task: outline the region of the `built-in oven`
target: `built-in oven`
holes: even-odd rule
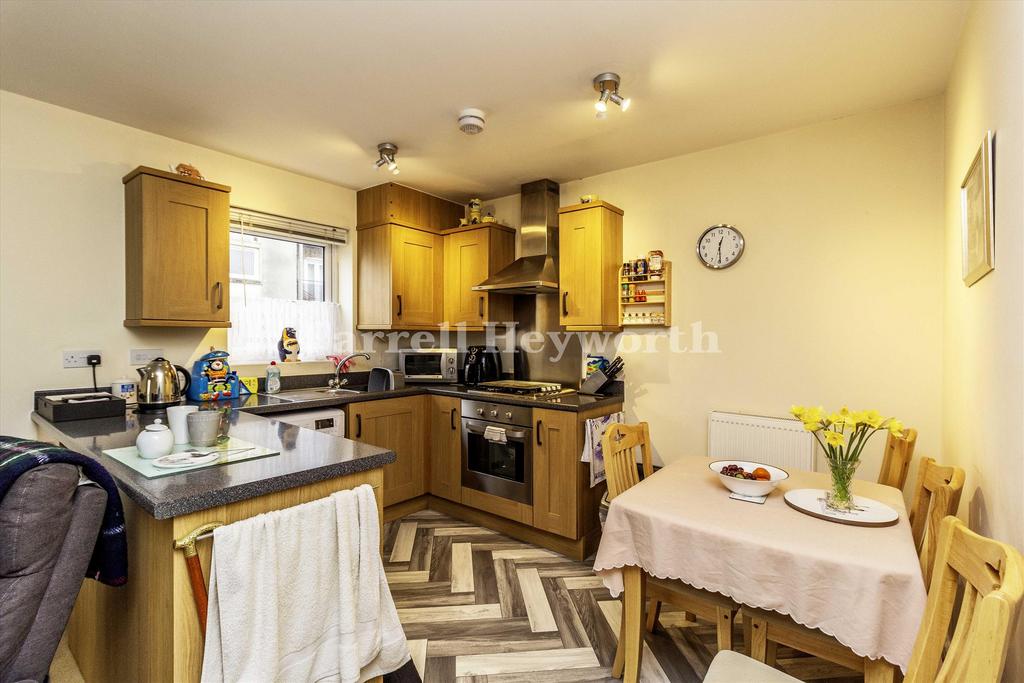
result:
[[[400,370],[405,374],[405,382],[456,383],[458,379],[457,357],[458,353],[457,349],[443,348],[441,349],[403,349],[399,351]]]
[[[526,504],[533,503],[532,450],[531,408],[513,406],[480,401],[462,400],[462,486]]]

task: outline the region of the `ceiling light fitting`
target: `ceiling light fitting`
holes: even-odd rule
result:
[[[593,80],[593,87],[599,94],[599,98],[595,104],[595,108],[597,112],[597,118],[602,119],[606,117],[609,101],[619,106],[625,113],[629,108],[632,100],[622,97],[619,93],[620,78],[618,74],[610,72],[598,74]]]
[[[380,157],[373,165],[378,169],[384,166],[396,176],[400,173],[397,163],[395,159],[398,149],[393,143],[386,142],[378,144],[378,150]]]
[[[463,110],[459,113],[458,124],[460,130],[468,135],[476,135],[483,131],[485,123],[485,114],[482,110],[474,108],[468,108]]]

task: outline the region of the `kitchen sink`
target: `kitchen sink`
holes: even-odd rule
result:
[[[267,394],[281,400],[290,401],[320,400],[342,395],[363,393],[367,391],[367,386],[363,385],[353,385],[334,389],[321,387],[317,388],[287,390],[274,394]]]

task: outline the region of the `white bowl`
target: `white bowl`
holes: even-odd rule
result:
[[[709,468],[717,474],[726,488],[736,493],[752,496],[761,496],[769,494],[780,482],[788,478],[789,474],[785,470],[769,465],[751,461],[731,460],[719,460],[710,463]],[[737,465],[748,473],[759,467],[766,469],[771,476],[771,480],[749,480],[721,474],[721,469],[728,465]]]

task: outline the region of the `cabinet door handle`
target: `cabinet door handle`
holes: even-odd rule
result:
[[[398,308],[397,313],[397,317],[401,317],[403,310],[402,295],[398,293],[397,298]]]
[[[218,294],[218,302],[216,306],[217,310],[223,309],[223,284],[220,280],[215,283],[215,288]]]
[[[358,438],[361,436],[361,414],[356,413],[356,432],[355,437]]]
[[[569,314],[567,307],[567,303],[568,291],[564,291],[562,297],[562,310],[564,316]]]
[[[537,420],[535,427],[536,441],[536,446],[542,446],[541,434],[542,428],[542,420]]]
[[[455,416],[456,411],[453,407],[450,412],[451,429],[456,431]]]
[[[479,317],[483,318],[484,314],[484,296],[480,296],[478,306],[478,313]]]

